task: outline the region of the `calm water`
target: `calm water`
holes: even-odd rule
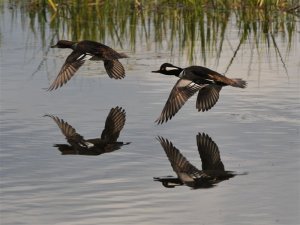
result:
[[[125,42],[122,50],[118,45],[112,47],[132,57],[122,61],[127,71],[127,77],[123,80],[111,80],[105,73],[102,63],[87,63],[65,87],[49,93],[44,90],[56,76],[70,50],[50,50],[47,56],[39,38],[32,33],[27,24],[22,28],[20,19],[12,20],[10,11],[6,7],[0,20],[1,94],[1,201],[1,224],[162,224],[300,224],[300,140],[299,136],[300,88],[300,51],[299,32],[294,35],[291,52],[285,53],[287,44],[279,37],[277,43],[284,54],[288,76],[274,51],[252,58],[249,71],[251,42],[243,46],[242,54],[238,54],[227,73],[228,77],[239,77],[248,81],[248,88],[243,90],[229,87],[222,90],[220,100],[213,109],[205,113],[198,113],[195,108],[195,96],[189,100],[172,120],[162,125],[155,125],[154,121],[159,115],[172,87],[178,79],[150,73],[164,62],[171,62],[183,67],[189,65],[186,55],[172,54],[165,44],[159,51],[154,42],[146,48],[141,44],[133,53]],[[237,176],[210,189],[192,190],[185,186],[168,189],[153,180],[154,176],[175,175],[163,150],[156,139],[158,135],[169,139],[196,167],[201,168],[201,162],[197,152],[196,139],[197,132],[205,132],[218,144],[222,160],[226,169],[241,173],[248,172],[246,176]],[[119,140],[132,143],[114,152],[97,156],[63,155],[52,145],[66,142],[57,125],[44,114],[53,114],[68,122],[82,135],[87,138],[100,137],[109,109],[118,105],[126,110],[126,123]],[[206,66],[224,73],[233,52],[228,43],[223,49],[222,56],[217,66],[213,58],[208,59]],[[232,25],[226,37],[237,44],[236,28]],[[44,56],[45,61],[40,70],[32,75]]]

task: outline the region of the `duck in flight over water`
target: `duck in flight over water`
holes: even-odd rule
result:
[[[207,68],[199,66],[192,66],[185,68],[181,68],[173,65],[169,63],[165,63],[161,65],[160,69],[156,71],[151,71],[154,73],[160,73],[166,75],[171,75],[176,76],[180,78],[174,86],[164,107],[159,118],[155,122],[161,124],[168,121],[176,114],[189,98],[193,96],[198,91],[198,96],[196,102],[196,108],[200,111],[206,111],[210,109],[215,105],[219,98],[219,93],[224,86],[231,86],[241,88],[245,88],[247,85],[246,81],[239,78],[233,78],[231,79],[216,72]]]
[[[121,79],[125,77],[125,70],[123,66],[118,59],[123,58],[129,58],[126,54],[117,52],[111,48],[103,44],[93,41],[85,40],[78,42],[63,40],[59,40],[56,45],[51,46],[51,48],[69,48],[73,50],[73,51],[67,58],[59,73],[56,78],[47,90],[50,91],[54,90],[62,86],[70,80],[77,70],[83,65],[86,60],[98,61],[100,60],[104,61],[104,66],[109,77],[116,79]]]

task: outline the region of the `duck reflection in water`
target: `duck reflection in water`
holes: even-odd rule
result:
[[[100,138],[88,139],[84,139],[84,137],[77,133],[73,127],[63,120],[55,116],[51,115],[44,115],[52,118],[56,123],[67,140],[69,144],[55,144],[54,147],[56,147],[61,151],[62,155],[98,155],[111,152],[118,150],[124,145],[130,144],[130,142],[118,142],[117,140],[125,124],[126,116],[125,110],[120,107],[116,107],[111,109],[106,119],[105,126]]]
[[[154,181],[158,181],[162,182],[163,186],[167,188],[173,188],[176,186],[186,185],[194,189],[203,188],[209,188],[222,181],[227,180],[238,174],[232,171],[226,171],[220,157],[219,149],[215,142],[205,133],[200,133],[196,136],[198,149],[202,163],[202,170],[198,169],[188,161],[174,145],[169,140],[162,137],[157,137],[157,138],[164,150],[169,160],[174,171],[177,175],[177,177],[168,176],[160,177],[154,177]]]

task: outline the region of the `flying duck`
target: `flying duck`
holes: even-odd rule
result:
[[[237,78],[230,79],[214,71],[204,67],[198,66],[192,66],[185,68],[181,68],[173,65],[169,63],[165,63],[161,65],[160,69],[156,71],[151,71],[154,73],[160,73],[166,75],[172,75],[180,78],[174,86],[164,107],[159,118],[155,122],[161,124],[168,121],[176,114],[189,98],[193,96],[198,91],[198,96],[196,102],[196,108],[200,111],[206,111],[210,109],[215,105],[219,98],[219,93],[223,86],[231,86],[241,88],[245,88],[247,84],[243,79]]]
[[[47,90],[50,91],[54,90],[62,86],[70,80],[77,70],[83,65],[86,60],[98,61],[100,60],[104,61],[104,66],[109,77],[116,79],[121,79],[125,77],[125,71],[123,66],[118,59],[123,58],[129,58],[126,54],[117,52],[111,48],[103,44],[93,41],[88,40],[84,40],[79,42],[70,41],[66,40],[59,40],[56,45],[51,46],[51,48],[69,48],[73,50],[73,51],[67,58],[59,73],[56,78]]]

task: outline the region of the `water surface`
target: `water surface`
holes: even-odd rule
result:
[[[123,48],[112,43],[111,47],[127,54],[132,58],[121,60],[128,74],[124,80],[110,80],[106,74],[102,63],[91,62],[84,65],[68,83],[57,91],[49,92],[44,90],[56,76],[70,50],[47,50],[40,39],[32,33],[26,19],[24,27],[19,17],[11,19],[11,12],[5,4],[1,20],[1,42],[0,46],[1,64],[1,118],[1,224],[193,224],[299,224],[300,196],[299,130],[300,92],[299,32],[295,32],[290,51],[284,57],[288,75],[274,50],[251,57],[252,39],[242,46],[242,51],[235,58],[226,75],[230,77],[239,77],[248,81],[248,88],[243,90],[229,87],[222,89],[220,100],[210,112],[200,113],[195,109],[195,96],[189,100],[170,122],[158,126],[153,122],[159,115],[177,78],[164,76],[149,71],[158,69],[163,62],[170,62],[183,67],[190,65],[188,52],[180,54],[164,45],[158,51],[154,42],[146,48],[138,38],[134,51],[124,39]],[[153,177],[164,175],[175,175],[162,148],[156,139],[158,135],[170,139],[195,166],[201,168],[196,145],[196,135],[200,132],[206,132],[218,145],[225,169],[241,173],[248,172],[247,176],[238,176],[209,189],[192,190],[185,186],[168,189],[153,181]],[[100,137],[109,109],[119,106],[126,110],[126,123],[118,139],[131,143],[114,152],[97,156],[63,155],[52,145],[67,142],[51,119],[42,115],[54,114],[67,121],[82,135],[87,138]],[[205,66],[224,73],[234,52],[228,43],[223,46],[222,56],[216,65],[216,59],[208,57]],[[231,44],[238,43],[237,29],[233,18],[226,35]],[[281,51],[286,52],[288,42],[278,37],[277,43]],[[32,74],[45,56],[45,61],[36,74]],[[194,64],[203,65],[204,61],[199,56]],[[267,43],[261,43],[261,48],[267,48]],[[196,39],[195,46],[201,45]]]

